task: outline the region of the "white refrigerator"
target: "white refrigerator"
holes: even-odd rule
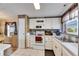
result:
[[[25,48],[25,18],[19,18],[18,21],[18,48]]]

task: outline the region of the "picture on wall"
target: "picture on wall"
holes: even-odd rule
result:
[[[78,18],[75,18],[66,22],[66,33],[68,34],[77,35],[78,37]]]

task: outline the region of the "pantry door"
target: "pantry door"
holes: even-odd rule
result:
[[[19,18],[18,25],[18,48],[25,48],[25,18]]]

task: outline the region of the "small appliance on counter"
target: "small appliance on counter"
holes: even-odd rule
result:
[[[60,37],[61,33],[59,29],[54,29],[53,33],[54,32],[58,37],[59,35]]]
[[[52,31],[50,30],[45,30],[45,35],[53,35]]]

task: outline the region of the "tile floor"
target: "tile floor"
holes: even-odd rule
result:
[[[29,49],[18,49],[10,56],[45,56],[45,51],[43,50]]]

